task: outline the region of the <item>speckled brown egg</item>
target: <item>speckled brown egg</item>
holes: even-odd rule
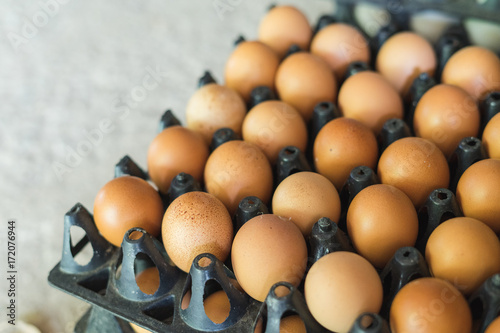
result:
[[[364,71],[350,77],[344,82],[340,89],[338,97],[338,106],[342,113],[345,117],[354,119],[359,121],[371,129],[376,134],[378,134],[387,120],[394,118],[403,119],[403,102],[398,92],[383,76],[378,73],[370,71]]]
[[[494,117],[490,119],[485,128],[482,137],[482,142],[485,149],[489,157],[495,159],[500,159],[500,112],[494,116]]]
[[[383,268],[399,248],[414,245],[418,235],[418,219],[416,210],[412,202],[405,193],[393,186],[384,184],[376,184],[361,190],[353,199],[348,209],[346,222],[349,236],[358,253],[367,259],[377,268]]]
[[[327,254],[314,263],[306,276],[304,288],[306,302],[314,318],[322,325],[329,330],[341,333],[347,333],[358,316],[365,312],[378,312],[382,304],[383,291],[381,281],[375,269],[366,259],[355,253],[339,251]]]
[[[427,73],[432,77],[435,71],[437,62],[435,53],[433,47],[427,40],[413,32],[400,32],[389,38],[382,46],[377,56],[376,63],[376,69],[385,77],[389,80],[402,96],[405,96],[413,82],[420,74]]]
[[[325,177],[317,173],[311,172],[298,172],[287,177],[279,184],[274,193],[272,200],[272,208],[274,214],[291,219],[300,229],[302,233],[306,236],[310,234],[313,226],[321,217],[328,217],[333,221],[338,223],[341,209],[340,200],[338,193],[334,185]]]
[[[213,151],[208,160],[205,169],[205,184],[207,191],[222,201],[229,211],[231,215],[234,215],[241,200],[248,196],[256,196],[267,204],[270,200],[273,183],[273,178],[271,166],[265,154],[255,145],[251,143],[238,140],[234,140],[223,144]]]
[[[472,329],[472,316],[467,302],[460,292],[452,285],[448,282],[444,280],[436,278],[421,278],[410,282],[406,285],[397,293],[391,306],[390,315],[390,327],[393,332],[416,333],[470,333]]]
[[[461,140],[466,137],[475,137],[479,134],[480,118],[479,110],[475,101],[466,91],[459,87],[445,84],[439,84],[428,90],[422,97],[416,107],[414,115],[414,131],[417,136],[430,140],[438,146],[445,156],[449,158],[456,149]]]
[[[283,218],[270,214],[263,214],[255,217],[246,222],[239,230],[234,239],[231,254],[233,269],[237,280],[245,292],[258,301],[264,301],[270,289],[275,283],[283,281],[288,282],[295,286],[299,284],[305,272],[307,261],[307,249],[304,237],[297,226],[288,219]]]
[[[364,165],[375,169],[378,157],[378,148],[376,139],[374,133],[367,127],[358,121],[353,119],[345,118],[338,118],[329,122],[321,129],[316,138],[314,144],[314,161],[317,171],[329,179],[334,184],[338,191],[340,191],[353,168]]]
[[[188,102],[186,110],[186,115],[187,127],[201,134],[208,146],[210,145],[214,132],[221,128],[231,128],[236,134],[241,135],[241,127],[247,111],[245,104],[240,95],[230,88],[213,83],[204,86],[199,89],[193,94]]]
[[[305,52],[298,52],[286,58],[281,64],[276,74],[276,88],[281,100],[293,106],[302,114],[303,118],[307,121],[311,118],[314,108],[319,102],[335,102],[337,95],[337,83],[326,62],[318,56]]]
[[[123,176],[114,179],[105,184],[100,190],[97,195],[94,202],[94,220],[97,228],[103,237],[115,246],[121,246],[125,233],[130,229],[134,227],[139,227],[145,230],[154,237],[159,236],[163,211],[163,205],[160,197],[157,191],[147,182],[141,178],[130,176]]]
[[[456,52],[452,56],[447,62],[443,70],[441,82],[458,86],[465,90],[477,100],[484,98],[490,92],[500,90],[500,58],[493,52],[485,48],[478,46],[468,46]]]
[[[465,216],[475,218],[485,223],[496,232],[500,234],[500,160],[494,159],[487,159],[475,163],[465,170],[459,180],[456,191],[457,199]]]
[[[176,266],[185,272],[189,272],[193,259],[198,255],[204,253],[210,253],[217,257],[220,261],[225,261],[230,252],[233,235],[233,229],[231,217],[222,202],[212,195],[208,193],[195,191],[184,194],[180,196],[171,203],[164,215],[162,227],[162,233],[163,243],[167,253]]]
[[[335,23],[327,26],[319,31],[313,39],[311,43],[311,53],[318,55],[325,60],[333,71],[337,79],[341,80],[344,76],[348,66],[351,62],[358,61],[362,61],[368,63],[370,60],[370,50],[368,42],[362,34],[353,26],[343,23]]]
[[[463,293],[469,295],[475,290],[487,279],[493,275],[500,272],[500,242],[494,232],[487,225],[476,219],[465,217],[457,217],[448,220],[439,225],[431,234],[428,240],[425,251],[425,257],[432,275],[447,280]]]
[[[197,180],[201,182],[203,178],[203,171],[209,154],[208,145],[199,134],[189,129],[179,126],[173,126],[165,129],[156,136],[149,146],[147,158],[148,170],[151,179],[158,187],[161,193],[167,193],[173,178],[178,174],[182,172],[192,175]]]
[[[243,135],[243,139],[256,145],[262,150],[272,164],[276,164],[279,153],[281,149],[287,146],[295,146],[304,152],[307,145],[307,130],[306,125],[300,113],[294,108],[285,102],[279,101],[265,101],[257,105],[250,110],[243,123],[242,129]]]
[[[308,50],[310,41],[312,36],[312,30],[307,19],[303,13],[293,6],[282,6],[276,6],[269,11],[260,22],[258,34],[258,39],[273,49],[281,58],[284,57],[289,48],[294,44],[298,46],[303,50]]]
[[[429,195],[434,189],[441,188],[447,188],[449,184],[449,169],[447,161],[440,149],[432,142],[423,138],[411,137],[407,137],[396,141],[387,147],[385,151],[381,155],[378,166],[378,175],[382,183],[392,185],[403,191],[412,201],[415,206],[419,207],[424,204]]]
[[[248,102],[250,98],[251,91],[258,86],[266,86],[274,90],[275,77],[280,61],[279,56],[269,47],[262,42],[254,41],[244,41],[239,43],[229,58],[226,63],[224,74],[225,80],[225,85],[236,91],[242,96],[244,100]]]

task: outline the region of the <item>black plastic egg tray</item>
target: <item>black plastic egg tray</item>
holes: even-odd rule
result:
[[[302,294],[303,284],[296,287],[284,282],[273,285],[264,303],[254,300],[234,286],[230,260],[223,263],[210,254],[200,254],[194,261],[189,273],[182,272],[172,264],[161,242],[141,229],[135,228],[128,231],[120,248],[113,246],[100,235],[89,211],[78,202],[64,217],[64,233],[62,260],[51,270],[48,280],[51,285],[91,304],[91,308],[75,326],[75,333],[105,332],[110,333],[133,333],[130,322],[155,332],[252,332],[260,320],[265,333],[278,333],[281,317],[297,314],[301,317],[308,332],[328,332],[310,314]],[[418,210],[419,233],[416,245],[399,249],[385,268],[379,271],[384,291],[384,300],[380,314],[367,313],[359,316],[350,333],[390,333],[387,323],[390,306],[395,295],[408,281],[430,275],[423,254],[428,236],[439,224],[450,218],[462,215],[454,194],[458,180],[467,167],[486,157],[480,139],[471,137],[464,138],[449,161],[451,174],[449,189],[434,189],[423,207]],[[353,169],[340,194],[342,206],[341,220],[336,223],[323,217],[314,225],[311,236],[307,239],[309,255],[308,268],[324,255],[339,250],[354,251],[346,234],[345,215],[349,204],[357,193],[366,187],[379,182],[375,172],[366,166],[360,166]],[[393,119],[386,122],[378,138],[380,154],[391,142],[412,135],[412,115],[419,98],[439,80],[439,69],[457,49],[469,43],[464,29],[454,25],[441,37],[436,46],[439,64],[436,78],[423,74],[415,79],[405,104],[405,120]],[[482,333],[490,322],[500,313],[500,273],[489,278],[469,299],[477,331]],[[378,1],[369,2],[385,5],[400,5],[408,12],[413,12],[425,5],[440,9],[446,3],[446,9],[454,8],[462,14],[500,21],[499,1],[483,1],[482,8],[466,13],[474,1]],[[307,150],[309,155],[304,155],[298,148],[290,146],[281,151],[274,171],[275,187],[290,174],[301,171],[312,170],[311,145]],[[204,298],[214,292],[223,289],[232,304],[229,315],[223,323],[215,324],[206,316],[203,305]],[[308,124],[310,144],[324,124],[341,115],[333,103],[325,102],[317,105]],[[270,211],[257,197],[246,197],[240,204],[233,221],[235,232],[252,217]],[[190,175],[181,173],[174,178],[168,194],[162,197],[165,207],[180,194],[203,189]],[[161,283],[153,295],[143,293],[136,284],[135,274],[153,265],[158,269]],[[493,92],[480,103],[482,127],[496,114],[500,112],[500,92]],[[318,21],[315,31],[334,21],[350,21],[355,1],[339,0],[341,10],[338,16],[323,16]],[[148,180],[148,174],[126,155],[115,167],[115,176],[132,175]],[[370,41],[375,54],[381,44],[399,29],[405,29],[399,16]],[[267,87],[258,87],[253,91],[249,108],[263,101],[276,98]],[[214,136],[211,149],[238,137],[230,129],[219,129]],[[181,123],[169,110],[161,116],[159,130]],[[82,266],[74,258],[80,254],[85,246],[92,246],[93,256],[87,264]],[[373,65],[357,62],[350,65],[346,77]],[[71,240],[71,227],[83,228],[85,235],[81,240]],[[187,308],[182,310],[181,303],[187,291],[191,289],[191,299]],[[198,82],[199,86],[215,81],[208,71]],[[286,286],[290,292],[279,298],[273,290],[279,286]],[[490,11],[481,17],[483,8],[494,8],[498,12]],[[202,258],[210,263],[201,265]],[[298,51],[292,47],[290,53]]]

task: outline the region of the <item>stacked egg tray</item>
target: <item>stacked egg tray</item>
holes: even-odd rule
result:
[[[256,301],[235,287],[230,260],[223,263],[209,253],[201,254],[195,258],[188,274],[173,265],[160,241],[139,228],[130,229],[125,235],[120,249],[111,244],[101,236],[89,211],[78,202],[64,217],[64,233],[62,259],[51,271],[48,278],[51,285],[91,304],[91,308],[76,325],[74,331],[78,333],[89,332],[133,333],[131,322],[154,332],[253,332],[258,323],[266,333],[279,333],[281,317],[297,314],[301,317],[308,332],[329,332],[316,321],[308,310],[303,294],[303,282],[297,287],[285,282],[274,284],[263,303]],[[383,285],[384,299],[380,313],[363,313],[354,323],[350,333],[389,333],[388,320],[390,306],[397,292],[406,284],[416,278],[430,276],[428,268],[422,255],[429,235],[442,221],[462,215],[454,194],[458,180],[467,167],[486,157],[479,138],[469,137],[462,140],[450,160],[450,186],[433,191],[418,212],[419,233],[415,247],[405,247],[398,250],[384,269],[378,271]],[[315,224],[307,241],[309,257],[308,268],[325,254],[337,251],[354,251],[346,232],[345,216],[349,204],[357,193],[368,186],[379,183],[376,173],[366,166],[358,166],[352,170],[340,194],[342,210],[339,224],[323,217]],[[387,121],[378,137],[380,153],[394,141],[412,135],[411,116],[420,97],[437,82],[434,78],[423,73],[413,82],[405,108],[405,120],[393,119]],[[468,299],[478,333],[483,331],[500,314],[500,273],[488,278]],[[313,170],[312,156],[303,154],[298,148],[290,146],[281,150],[274,173],[275,187],[286,177],[296,172]],[[216,324],[206,316],[203,304],[204,297],[222,288],[232,304],[230,312],[224,323]],[[461,43],[464,31],[455,27],[446,32],[435,45],[440,69]],[[257,197],[247,197],[241,201],[233,220],[235,231],[253,217],[270,211]],[[311,143],[324,124],[341,115],[333,103],[323,102],[315,107],[309,126],[309,140]],[[165,207],[178,196],[191,191],[203,190],[191,175],[181,173],[175,177],[167,195],[162,195]],[[153,265],[159,270],[160,284],[154,295],[143,293],[136,284],[135,274]],[[343,21],[356,25],[352,12],[355,1],[341,0],[339,4],[339,16],[324,15],[319,19],[314,32],[332,22]],[[392,15],[393,20],[370,41],[375,55],[379,46],[399,29],[405,29],[402,16]],[[115,167],[115,177],[130,175],[149,180],[148,174],[126,155]],[[492,92],[480,103],[483,125],[500,111],[500,92]],[[454,13],[500,21],[498,12],[464,6],[451,7],[447,4],[446,8],[456,8]],[[273,92],[266,87],[257,87],[252,93],[249,108],[266,100],[275,99]],[[230,129],[220,129],[214,134],[211,149],[237,137]],[[406,11],[397,12],[407,18],[408,13],[423,9],[422,4],[429,6],[427,1],[398,2]],[[169,109],[161,116],[159,130],[181,124]],[[87,245],[92,247],[94,255],[86,265],[79,265],[75,259]],[[369,68],[370,64],[356,62],[349,66],[346,77]],[[72,240],[70,230],[73,226],[83,229],[86,235],[78,241]],[[198,82],[199,87],[216,81],[207,71]],[[190,289],[192,299],[186,309],[181,308],[182,299]],[[280,297],[274,292],[277,287],[287,287],[288,293]],[[489,7],[498,10],[499,4],[494,1],[486,1]],[[443,9],[441,1],[430,3],[437,9]],[[371,1],[376,4],[388,5],[382,1]],[[298,51],[292,47],[289,53]],[[465,4],[471,1],[458,1]]]
[[[410,21],[410,16],[416,13],[431,10],[447,14],[460,19],[476,18],[492,22],[500,23],[500,16],[497,14],[500,9],[500,2],[496,0],[443,0],[439,1],[419,0],[398,0],[394,1],[380,0],[372,0],[368,1],[362,1],[389,10],[392,19],[406,30]],[[361,2],[356,0],[336,0],[338,15],[341,15],[344,21],[354,21],[353,8]]]

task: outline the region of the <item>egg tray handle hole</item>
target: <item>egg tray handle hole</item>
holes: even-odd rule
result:
[[[371,314],[365,314],[361,316],[360,321],[360,326],[365,329],[368,329],[373,328],[378,326],[377,323],[377,319]]]
[[[474,139],[469,139],[471,138],[467,139],[466,138],[465,143],[466,145],[472,147],[476,147],[477,143],[478,142]]]
[[[86,233],[81,227],[74,225],[70,227],[70,237],[71,253],[75,262],[80,266],[84,266],[90,263],[94,255],[94,251],[92,246]]]
[[[500,92],[496,91],[494,93],[493,91],[490,95],[490,98],[495,101],[500,101]]]
[[[127,232],[127,238],[131,241],[139,241],[144,235],[144,231],[136,228],[133,228]]]
[[[289,285],[283,284],[280,283],[273,287],[273,288],[272,292],[274,297],[279,298],[283,298],[287,296],[291,293],[291,289]]]
[[[440,192],[442,191],[438,192],[437,191],[437,195],[438,199],[443,201],[448,199],[448,194],[445,192]]]
[[[285,155],[293,155],[297,154],[297,149],[289,147],[287,147],[283,150]]]
[[[203,255],[197,260],[196,265],[201,269],[207,269],[214,264],[213,260],[208,256]]]

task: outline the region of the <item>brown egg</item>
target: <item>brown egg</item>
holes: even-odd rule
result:
[[[307,248],[304,238],[296,225],[288,219],[283,218],[270,214],[264,214],[252,218],[241,227],[237,233],[233,242],[231,256],[234,273],[243,290],[253,298],[259,301],[264,301],[271,287],[276,283],[282,281],[288,282],[295,286],[298,286],[305,272],[307,261]]]
[[[396,141],[387,147],[380,157],[377,173],[382,183],[392,185],[403,191],[412,201],[417,208],[423,205],[430,194],[434,189],[441,188],[447,188],[449,184],[449,168],[446,158],[437,146],[429,140],[415,137],[408,137]]]
[[[154,266],[145,269],[136,275],[136,283],[139,288],[143,293],[152,295],[156,292],[160,284],[160,278],[158,268]]]
[[[364,312],[378,312],[382,304],[383,291],[381,281],[375,269],[367,260],[355,253],[339,251],[327,254],[314,263],[306,276],[304,289],[306,302],[312,315],[321,325],[330,330],[340,333],[347,333],[357,317]]]
[[[207,162],[205,170],[205,184],[207,191],[215,196],[224,203],[231,215],[234,215],[241,200],[248,196],[256,196],[267,204],[270,200],[273,183],[273,178],[271,166],[265,154],[255,145],[251,143],[237,140],[224,143],[212,152]]]
[[[178,174],[182,172],[192,175],[197,180],[201,182],[203,178],[203,172],[209,153],[208,146],[199,134],[181,126],[173,126],[165,129],[156,136],[149,146],[147,158],[148,167],[148,171],[152,181],[156,184],[162,193],[167,193],[173,178]]]
[[[480,118],[479,110],[475,101],[465,90],[455,86],[444,84],[439,84],[428,90],[422,97],[416,106],[414,117],[414,131],[417,136],[430,140],[439,147],[446,157],[450,157],[455,150],[462,139],[466,137],[475,137],[479,134]]]
[[[482,135],[482,142],[487,153],[490,158],[496,159],[500,159],[500,112],[490,119],[490,120],[487,124]]]
[[[340,89],[338,97],[338,104],[341,111],[345,117],[354,119],[359,121],[371,129],[376,134],[378,134],[387,120],[393,118],[403,119],[403,102],[398,92],[383,76],[378,73],[370,71],[364,71],[350,77],[344,82]]]
[[[241,127],[247,111],[246,106],[239,94],[227,87],[212,83],[204,86],[199,89],[191,96],[186,109],[186,113],[187,127],[201,134],[209,146],[215,131],[221,128],[231,128],[236,134],[241,135]]]
[[[230,313],[231,307],[228,296],[223,290],[219,290],[210,295],[205,298],[203,302],[205,313],[209,319],[213,322],[217,324],[221,324],[226,320]]]
[[[133,227],[139,227],[145,230],[154,237],[159,236],[163,211],[163,205],[160,197],[157,191],[147,182],[141,178],[130,176],[123,176],[114,179],[105,184],[100,190],[97,195],[94,202],[94,218],[96,226],[102,236],[112,244],[116,246],[120,247],[126,232]]]
[[[466,300],[458,290],[448,282],[437,278],[421,278],[410,282],[406,285],[397,293],[391,306],[390,315],[390,324],[392,332],[417,333],[470,333],[472,328],[472,316]]]
[[[146,269],[136,275],[136,282],[141,291],[147,294],[151,295],[155,293],[159,286],[160,282],[158,269],[153,266]],[[151,331],[138,326],[132,323],[130,324],[133,330],[137,333],[150,333]]]
[[[496,333],[500,332],[500,317],[498,317],[494,320],[493,320],[487,328],[485,332],[486,333]]]
[[[320,57],[304,52],[298,52],[286,58],[281,64],[276,74],[276,88],[281,100],[293,106],[302,114],[303,118],[307,121],[311,118],[314,108],[319,102],[335,102],[337,94],[337,82],[327,65]]]
[[[135,333],[150,333],[153,331],[148,330],[138,326],[139,325],[136,325],[132,323],[130,323],[130,324],[132,328]]]
[[[420,74],[427,73],[432,77],[435,71],[437,62],[435,53],[433,47],[427,40],[413,32],[400,32],[389,38],[382,46],[377,56],[376,63],[376,67],[379,72],[389,80],[402,96],[405,96],[413,82]]]
[[[465,216],[475,218],[485,223],[497,233],[500,233],[500,160],[492,159],[487,159],[475,163],[467,169],[460,178],[456,190],[457,199]]]
[[[242,96],[244,100],[248,102],[250,98],[251,91],[258,86],[267,86],[273,90],[275,77],[279,64],[279,57],[273,50],[263,43],[256,41],[244,41],[238,44],[238,45],[230,56],[226,63],[224,75],[226,86],[236,91]]]
[[[370,50],[368,42],[360,32],[354,27],[350,25],[342,23],[335,23],[327,26],[319,31],[313,39],[311,43],[311,53],[318,55],[325,60],[333,71],[338,80],[343,78],[349,64],[355,61],[362,61],[368,63],[370,60]]]
[[[183,297],[181,301],[181,309],[183,310],[187,309],[190,303],[191,297],[191,291],[189,288],[186,293]]]
[[[254,333],[264,333],[263,324],[263,318],[261,317],[259,317],[255,325],[254,329]]]
[[[484,98],[489,93],[496,90],[500,90],[500,58],[493,52],[485,48],[478,46],[468,46],[456,52],[448,61],[443,70],[441,82],[458,86],[465,90],[477,100]]]
[[[256,145],[262,150],[272,164],[276,163],[280,150],[287,146],[295,146],[304,152],[307,144],[307,130],[306,125],[300,113],[294,108],[288,104],[280,101],[266,101],[259,104],[250,110],[243,123],[242,131],[243,133],[243,139]]]
[[[371,168],[375,168],[378,156],[378,148],[375,136],[369,128],[356,120],[347,118],[338,118],[329,122],[321,129],[316,138],[314,144],[314,160],[317,171],[329,179],[334,184],[338,191],[340,191],[353,168],[363,165]]]
[[[476,219],[465,217],[456,217],[448,220],[444,222],[435,229],[430,236],[426,246],[425,255],[430,271],[433,276],[447,280],[463,293],[468,295],[478,288],[484,281],[496,273],[500,273],[500,242],[494,232],[487,225]]]
[[[307,333],[305,325],[302,319],[297,315],[290,315],[281,319],[279,333]],[[263,321],[260,317],[254,329],[254,333],[264,333],[263,326]]]
[[[164,215],[162,227],[163,244],[167,253],[176,266],[185,272],[189,272],[193,259],[198,255],[204,253],[210,253],[217,257],[220,261],[225,261],[230,252],[233,235],[233,230],[232,221],[230,216],[222,202],[212,195],[208,193],[195,191],[184,194],[180,196],[171,203]]]
[[[391,185],[377,184],[365,188],[356,195],[349,206],[347,216],[347,223],[348,233],[358,253],[367,259],[377,268],[383,268],[399,248],[406,246],[413,246],[417,238],[418,230],[418,216],[412,202],[404,192]]]
[[[299,228],[305,237],[310,234],[313,226],[321,217],[327,217],[335,222],[339,221],[341,207],[340,200],[337,190],[327,178],[319,174],[312,172],[300,172],[291,175],[284,179],[275,190],[272,200],[272,208],[274,214],[291,219]]]
[[[268,12],[261,21],[259,26],[258,39],[270,47],[282,58],[284,57],[290,47],[294,44],[298,46],[303,50],[308,50],[310,41],[312,36],[312,30],[307,19],[304,14],[294,7],[290,6],[276,6]]]

